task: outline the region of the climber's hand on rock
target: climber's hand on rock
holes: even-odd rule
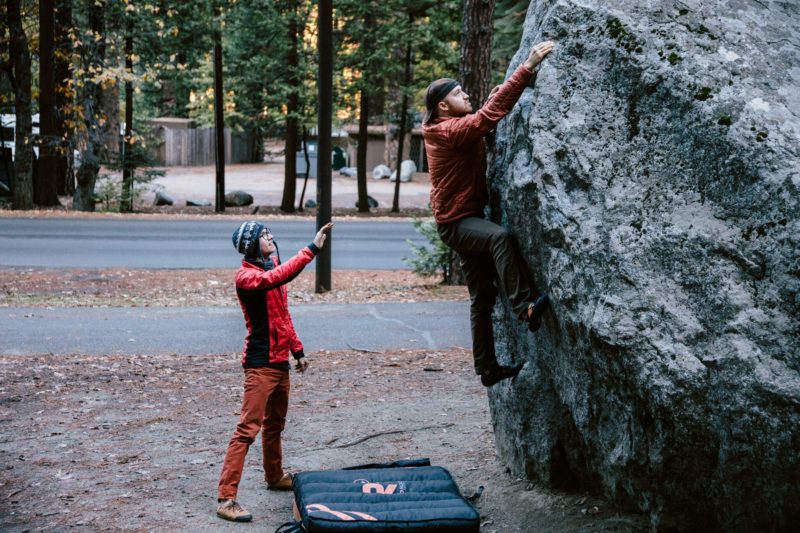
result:
[[[524,64],[529,70],[534,70],[541,62],[552,50],[554,46],[553,41],[543,41],[533,46]]]

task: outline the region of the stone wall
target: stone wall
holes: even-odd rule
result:
[[[517,474],[559,486],[585,487],[649,513],[654,524],[669,522],[688,529],[747,530],[787,530],[800,519],[800,3],[793,1],[746,0],[664,1],[534,0],[529,8],[522,45],[511,68],[522,62],[532,44],[549,37],[557,40],[556,51],[544,62],[535,85],[497,129],[490,169],[493,218],[509,228],[516,237],[536,284],[549,290],[554,305],[541,332],[531,335],[501,301],[494,311],[498,354],[503,361],[529,362],[515,382],[503,382],[489,391],[499,457]]]

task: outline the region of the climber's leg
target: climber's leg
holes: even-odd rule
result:
[[[444,243],[457,252],[479,252],[491,254],[501,286],[511,304],[513,312],[519,319],[529,320],[529,308],[540,296],[539,292],[531,285],[515,243],[506,228],[484,219],[476,217],[468,217],[451,223],[439,225],[439,233]]]

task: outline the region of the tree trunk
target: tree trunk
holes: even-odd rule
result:
[[[51,206],[60,205],[57,194],[57,153],[60,140],[57,134],[55,118],[56,111],[55,107],[54,46],[55,24],[54,0],[39,0],[39,21],[40,25],[39,46],[39,89],[40,134],[38,169],[34,185],[34,203],[41,206]]]
[[[132,212],[134,207],[134,170],[132,152],[133,148],[132,139],[133,105],[133,82],[126,78],[125,85],[125,122],[124,141],[122,157],[123,169],[122,198],[120,210],[124,212]],[[133,19],[129,16],[126,22],[125,55],[125,70],[127,75],[133,75]]]
[[[15,95],[16,123],[15,147],[13,205],[14,209],[31,209],[33,205],[33,188],[32,171],[33,149],[31,142],[32,129],[31,102],[31,59],[28,50],[28,42],[23,28],[19,0],[7,0],[7,17],[10,36],[9,41],[9,49],[13,75],[12,82]]]
[[[121,156],[119,142],[120,120],[120,90],[119,79],[114,79],[113,84],[103,87],[101,93],[103,101],[102,108],[107,118],[107,126],[105,129],[105,137],[104,142],[106,146],[106,151],[107,157],[112,160],[118,160]]]
[[[357,170],[358,212],[369,212],[367,185],[367,176],[366,169],[367,161],[368,133],[368,121],[369,91],[365,86],[361,91],[359,117],[359,128],[357,140]]]
[[[298,16],[296,2],[292,1],[289,5],[289,15],[288,36],[290,45],[287,56],[287,68],[289,72],[289,91],[287,105],[286,133],[284,155],[285,162],[284,187],[280,210],[286,212],[295,212],[294,202],[296,194],[297,171],[296,164],[296,155],[298,147],[298,131],[299,95],[302,89],[302,81],[299,75],[299,54],[298,50],[299,44]]]
[[[82,153],[82,162],[76,173],[76,180],[77,184],[73,198],[73,210],[91,212],[95,211],[94,189],[97,177],[100,169],[99,158],[94,149],[102,142],[93,142],[89,141],[87,148]]]
[[[333,94],[333,15],[332,0],[319,0],[318,9],[318,50],[319,56],[318,95],[319,112],[318,116],[317,185],[317,214],[316,219],[317,229],[330,222],[332,209],[332,177],[331,173]],[[329,292],[332,288],[332,279],[331,266],[333,235],[328,235],[325,245],[316,257],[315,293]]]
[[[491,54],[493,34],[493,19],[495,0],[465,0],[462,19],[461,50],[461,58],[459,70],[459,78],[463,90],[469,94],[473,109],[478,110],[488,97],[491,87]]]
[[[72,118],[67,110],[71,106],[74,94],[70,84],[72,76],[70,65],[70,58],[72,51],[72,42],[68,36],[72,26],[72,9],[70,0],[58,0],[56,7],[56,12],[54,62],[55,84],[56,84],[55,103],[56,114],[55,121],[56,132],[59,138],[59,147],[55,172],[57,195],[71,195],[75,189],[72,165],[73,161],[72,148],[74,144],[73,129],[66,124]]]
[[[224,103],[222,53],[221,20],[215,20],[214,41],[214,103],[215,141],[216,179],[216,193],[215,212],[225,212],[225,165],[224,118],[223,111]],[[216,6],[217,17],[221,17],[221,8]]]
[[[367,68],[363,74],[364,78],[360,97],[359,124],[357,155],[357,174],[358,212],[369,212],[367,184],[367,151],[369,139],[368,134],[368,129],[370,114],[370,108],[372,89],[374,61],[368,61]],[[368,11],[364,16],[363,39],[361,43],[365,56],[370,57],[372,50],[372,32],[374,28],[374,16]]]
[[[81,90],[79,101],[83,109],[83,121],[84,149],[81,154],[81,164],[76,175],[77,184],[73,198],[73,209],[83,211],[95,211],[94,190],[101,163],[105,160],[106,138],[106,118],[103,108],[102,86],[88,79]],[[101,36],[99,40],[85,40],[81,52],[85,68],[102,69],[105,55],[105,27],[104,8],[92,2],[88,8],[89,25],[94,34]]]
[[[396,169],[396,177],[394,194],[392,212],[399,212],[399,195],[401,179],[401,168],[403,157],[403,151],[406,127],[408,114],[407,110],[408,106],[408,96],[405,90],[410,86],[412,79],[412,73],[411,69],[412,63],[412,50],[410,42],[406,50],[404,84],[404,92],[403,94],[400,115],[400,125],[398,135],[398,145]],[[409,23],[414,23],[411,15]]]

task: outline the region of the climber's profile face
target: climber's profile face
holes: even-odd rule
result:
[[[472,112],[472,107],[469,99],[469,95],[458,85],[448,93],[446,97],[438,104],[438,116],[460,117]]]

